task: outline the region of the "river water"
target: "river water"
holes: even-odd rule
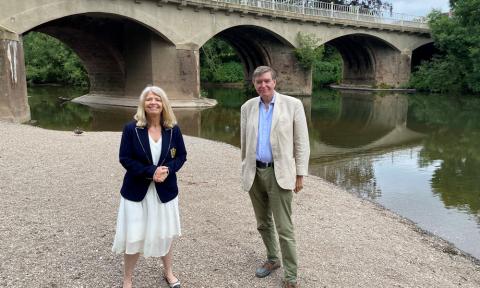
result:
[[[310,132],[311,154],[309,173],[323,178],[359,196],[379,203],[388,209],[411,220],[420,227],[451,242],[460,249],[480,260],[480,98],[456,97],[446,95],[350,93],[327,90],[318,90],[310,97],[300,98],[304,105]],[[79,127],[87,131],[121,131],[124,124],[131,119],[135,111],[131,108],[107,107],[90,107],[59,100],[58,97],[71,98],[81,95],[83,91],[60,87],[29,87],[29,100],[32,116],[37,125],[48,129],[69,130]],[[228,143],[239,147],[240,139],[240,106],[248,98],[243,91],[234,89],[212,89],[207,91],[207,97],[218,99],[218,106],[208,109],[175,109],[180,126],[185,134]]]

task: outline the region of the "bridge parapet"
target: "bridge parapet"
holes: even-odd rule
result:
[[[157,5],[162,5],[168,3],[178,3],[180,9],[181,7],[190,6],[198,8],[211,8],[213,13],[217,10],[222,10],[228,13],[237,12],[244,14],[254,14],[260,16],[269,16],[273,18],[282,18],[286,20],[298,20],[304,22],[322,23],[383,30],[387,30],[418,33],[429,33],[429,29],[427,21],[425,17],[421,17],[391,12],[392,11],[367,9],[359,6],[349,5],[343,5],[314,0],[287,0],[282,2],[278,0],[160,0]]]

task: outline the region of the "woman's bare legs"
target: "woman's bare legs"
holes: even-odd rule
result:
[[[164,256],[162,258],[164,269],[164,276],[169,283],[174,283],[178,281],[178,280],[173,273],[172,267],[173,259],[173,251],[172,253],[173,248],[171,246],[170,249],[168,253]]]
[[[133,272],[136,264],[139,257],[139,253],[135,253],[137,254],[124,254],[124,271],[123,288],[131,288],[132,286],[132,282]]]

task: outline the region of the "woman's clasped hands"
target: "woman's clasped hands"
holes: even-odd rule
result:
[[[164,181],[167,177],[169,173],[169,168],[166,166],[160,166],[159,168],[158,166],[155,172],[153,177],[153,181],[160,183]]]

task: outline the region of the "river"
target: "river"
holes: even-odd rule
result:
[[[427,94],[406,94],[350,92],[342,92],[331,90],[318,90],[310,97],[301,97],[306,112],[309,128],[311,148],[310,174],[317,175],[359,196],[377,202],[388,209],[412,221],[422,228],[452,243],[460,249],[480,259],[480,98]],[[72,130],[78,127],[87,131],[121,131],[124,123],[130,120],[135,111],[131,108],[109,107],[90,107],[63,101],[57,97],[70,98],[80,96],[82,92],[70,88],[45,86],[29,88],[29,101],[32,117],[36,125],[49,129]],[[175,109],[180,126],[185,134],[219,141],[239,146],[240,140],[240,105],[249,98],[241,89],[216,89],[206,91],[207,97],[217,99],[219,105],[209,109]]]

